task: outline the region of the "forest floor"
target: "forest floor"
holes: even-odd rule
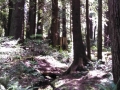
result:
[[[39,40],[26,40],[24,44],[22,45],[18,44],[18,40],[15,40],[4,37],[1,37],[0,40],[0,90],[112,90],[115,86],[113,82],[111,70],[112,64],[111,56],[110,52],[103,52],[103,57],[105,57],[101,60],[96,60],[96,54],[95,50],[94,53],[92,50],[92,58],[94,58],[94,60],[90,62],[89,66],[85,66],[89,69],[85,71],[77,71],[72,73],[68,75],[63,76],[62,73],[65,72],[72,62],[73,60],[73,53],[71,52],[59,50],[53,48],[47,44],[48,40],[41,41]],[[70,48],[72,47],[71,45]]]

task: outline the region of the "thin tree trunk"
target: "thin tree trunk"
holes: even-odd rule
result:
[[[37,37],[41,39],[43,39],[43,9],[44,1],[42,1],[38,0],[38,15],[37,28],[37,32],[38,36]],[[40,35],[40,36],[39,37],[39,35]]]
[[[107,25],[104,25],[104,47],[108,48],[109,46],[110,48],[110,39],[109,26],[109,21],[106,22]],[[109,12],[107,10],[106,14],[106,18],[109,19]]]
[[[66,27],[66,11],[65,0],[63,0],[62,3],[62,30],[63,28],[62,34],[63,32],[62,37],[62,48],[63,50],[67,50],[67,37],[66,32],[67,34]]]
[[[89,7],[88,0],[86,0],[86,25],[87,33],[86,37],[87,49],[87,55],[89,59],[91,59],[90,46],[90,34],[89,21]]]
[[[91,19],[89,19],[89,27],[90,35],[90,39],[93,39],[93,23]],[[91,16],[90,18],[92,18]]]
[[[9,36],[10,30],[10,25],[12,16],[13,6],[13,2],[10,0],[9,1],[9,8],[8,21],[8,27],[6,31],[5,32],[5,36]]]
[[[97,48],[98,48],[97,51],[97,57],[98,59],[102,59],[102,0],[98,0],[98,35]]]
[[[36,0],[30,0],[29,4],[30,2],[29,15],[29,20],[28,25],[29,23],[29,28],[28,35],[27,35],[29,39],[31,35],[35,35],[35,31],[36,21]]]
[[[72,21],[71,17],[72,19],[72,13],[71,15],[72,9],[71,11],[72,6],[71,2],[73,1],[71,0],[70,1],[70,37],[72,42]]]

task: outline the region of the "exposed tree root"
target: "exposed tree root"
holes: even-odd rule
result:
[[[32,90],[39,90],[37,89],[42,88],[45,89],[49,84],[53,89],[54,90],[55,88],[56,87],[52,84],[52,80],[53,82],[57,77],[57,75],[53,73],[44,73],[41,75],[45,78],[43,79],[45,80],[39,81],[33,84],[33,87],[36,87]],[[48,77],[47,78],[47,76],[48,76]]]
[[[86,69],[85,68],[83,62],[83,58],[79,58],[79,60],[77,62],[73,61],[73,62],[69,68],[67,68],[69,69],[62,74],[65,75],[78,71],[77,70],[81,71]]]

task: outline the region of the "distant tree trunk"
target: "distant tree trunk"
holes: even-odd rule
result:
[[[52,46],[55,47],[56,47],[56,46],[58,43],[58,36],[59,38],[58,31],[58,0],[52,0],[52,18],[51,31],[51,36]]]
[[[13,2],[10,0],[9,1],[9,8],[8,21],[8,27],[6,31],[5,32],[5,36],[9,36],[10,31],[10,27],[12,15],[13,7]]]
[[[112,6],[112,2],[109,0],[108,1],[108,7],[109,17],[108,15],[109,22],[108,20],[109,27],[109,31],[110,41],[112,37],[111,38],[112,34],[112,29],[113,27],[111,19],[112,18],[112,14],[111,10],[113,9]]]
[[[120,0],[109,0],[110,14],[110,19],[111,23],[110,28],[112,29],[111,32],[112,32],[111,37],[112,52],[112,68],[113,76],[115,84],[117,84],[117,90],[120,90]]]
[[[90,27],[89,22],[89,7],[88,0],[86,0],[86,25],[87,33],[86,38],[87,50],[87,55],[90,60],[91,58],[91,57],[90,54],[91,56],[90,49],[90,30],[89,25]]]
[[[41,39],[43,38],[43,9],[44,1],[42,0],[38,0],[38,15],[37,28],[37,32],[38,36],[37,37]],[[39,35],[40,33],[40,37]]]
[[[62,37],[62,48],[63,50],[67,50],[67,37],[66,32],[67,34],[66,27],[66,11],[65,0],[62,0],[62,30],[63,28],[62,34],[63,32]]]
[[[72,3],[71,5],[72,1],[73,0],[70,0],[70,37],[72,42],[72,16],[71,11],[72,13],[71,7],[72,9]]]
[[[90,17],[89,22],[89,27],[90,35],[90,39],[93,39],[93,23],[91,19],[93,17]]]
[[[5,14],[4,16],[4,14],[0,12],[0,14],[1,18],[0,18],[2,22],[1,25],[1,27],[4,29],[5,33],[8,29],[7,28],[7,18]],[[7,13],[7,10],[5,8],[1,8],[4,10],[1,10],[5,13]],[[4,33],[0,33],[2,34],[3,37],[4,35]]]
[[[28,29],[26,33],[27,35],[29,39],[31,35],[35,35],[35,31],[36,21],[36,0],[30,0],[29,3],[30,3],[29,14],[29,22],[28,20],[29,31]]]
[[[110,38],[109,27],[109,21],[106,22],[107,25],[104,25],[104,47],[108,48],[109,46],[110,48],[110,40],[111,42]],[[106,18],[109,19],[109,12],[107,10],[106,14]]]
[[[62,36],[61,38],[60,33],[61,32],[60,29],[60,23],[61,25],[60,20],[60,15],[58,13],[58,45],[60,46],[59,49],[61,49],[62,45],[62,38],[61,40]]]
[[[80,16],[80,0],[72,0],[72,14],[73,18],[72,16],[73,24],[73,47],[74,51],[73,49],[74,53],[74,60],[70,67],[68,69],[64,74],[68,74],[72,72],[76,71],[77,68],[82,68],[85,66],[82,64],[87,64],[88,60],[87,62],[88,59],[86,59],[85,49],[83,43],[81,31]]]
[[[13,7],[12,16],[11,21],[10,32],[10,36],[14,36],[16,40],[17,39],[20,38],[23,42],[24,36],[24,2],[25,4],[24,0],[20,0],[22,1],[14,1],[13,4],[14,2]]]
[[[96,22],[97,21],[93,21],[93,38],[94,42],[96,39],[96,35],[98,26]]]
[[[28,24],[29,18],[29,8],[30,4],[29,6],[29,0],[26,0],[25,4],[24,7],[25,5],[24,10],[25,8],[24,13],[24,26],[25,32],[24,30],[25,34],[24,36],[26,37],[24,38],[28,38],[27,34],[28,36],[29,26],[29,22]]]
[[[97,53],[97,57],[98,59],[102,59],[102,0],[98,0],[98,34],[97,47],[98,48]]]

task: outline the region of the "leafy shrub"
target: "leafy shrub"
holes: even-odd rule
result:
[[[96,46],[92,46],[91,49],[92,50],[97,50],[97,47]]]

